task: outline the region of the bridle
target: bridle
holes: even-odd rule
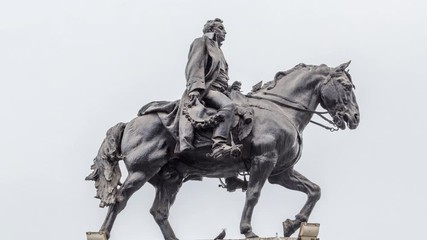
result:
[[[352,82],[351,77],[347,71],[343,70],[339,71],[337,71],[330,74],[328,76],[322,84],[321,88],[325,86],[327,84],[332,81],[333,87],[335,91],[338,98],[338,103],[335,107],[334,111],[335,115],[334,114],[333,119],[336,120],[337,115],[340,119],[340,113],[344,110],[347,103],[343,99],[342,95],[339,90],[337,84],[337,82],[344,86],[344,91],[348,91],[346,89],[347,87],[354,88],[355,88],[354,84]],[[343,82],[336,80],[334,80],[342,75],[345,75],[350,82],[350,84],[346,86]],[[323,103],[325,103],[324,95],[320,92],[320,96],[321,98]],[[334,120],[334,126],[338,125],[337,124]]]
[[[281,100],[278,100],[267,97],[260,96],[250,95],[248,97],[256,99],[260,99],[269,101],[281,106],[286,107],[302,112],[310,113],[318,115],[320,117],[333,126],[334,127],[330,127],[316,121],[312,120],[309,121],[314,124],[332,132],[336,131],[340,130],[339,129],[333,121],[329,119],[322,115],[329,113],[326,111],[327,112],[322,112],[310,110],[307,107],[300,103],[295,101],[292,101],[286,98],[276,94],[265,92],[263,94],[268,96],[268,95],[276,97],[280,99]],[[280,101],[283,100],[285,101]]]
[[[324,112],[310,110],[308,107],[301,103],[279,95],[274,93],[266,92],[261,93],[266,96],[252,95],[248,95],[248,97],[258,99],[266,100],[274,103],[281,106],[287,107],[293,109],[297,111],[315,114],[320,117],[331,125],[333,126],[331,127],[323,124],[313,120],[309,121],[314,124],[332,132],[338,131],[339,129],[335,123],[335,122],[322,115],[329,113],[328,111],[322,111]],[[321,91],[321,88],[326,85],[330,81],[334,78],[329,74],[321,85],[319,91]],[[339,93],[338,88],[335,81],[333,81],[334,87],[339,97],[339,101],[342,105],[343,101],[341,96]],[[274,98],[278,98],[280,100],[274,99]],[[267,97],[272,96],[273,98]],[[322,97],[322,101],[324,101],[323,99]]]

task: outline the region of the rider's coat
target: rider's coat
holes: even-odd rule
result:
[[[195,39],[191,45],[188,57],[188,62],[186,67],[187,93],[197,90],[203,94],[203,92],[209,90],[212,85],[218,87],[222,86],[225,87],[228,80],[228,65],[220,48],[218,45],[217,41],[213,40],[211,36],[207,34],[203,36]]]
[[[223,92],[227,90],[228,84],[228,65],[225,59],[222,51],[214,39],[214,35],[212,33],[208,33],[194,40],[190,47],[186,69],[185,73],[187,82],[186,89],[182,97],[180,105],[179,134],[178,133],[179,139],[175,152],[179,152],[195,148],[193,147],[194,130],[191,124],[182,114],[183,107],[189,101],[188,94],[193,91],[199,91],[202,97],[210,89],[214,89]],[[187,109],[192,115],[201,116],[204,110],[204,107],[199,105]]]

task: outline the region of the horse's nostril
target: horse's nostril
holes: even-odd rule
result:
[[[349,117],[346,113],[343,117],[344,121],[348,122],[349,121]]]
[[[359,114],[355,113],[357,114],[354,114],[354,118],[358,121],[359,121]]]

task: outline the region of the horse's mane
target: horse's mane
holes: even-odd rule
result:
[[[323,69],[327,68],[327,70],[331,70],[330,69],[327,65],[323,64],[319,65],[308,65],[303,63],[299,63],[301,64],[298,64],[292,68],[285,71],[280,71],[275,74],[274,80],[276,81],[280,79],[289,74],[298,70],[304,69],[317,70],[321,68]]]
[[[329,72],[334,69],[330,67],[329,68],[326,64],[316,65],[308,65],[304,63],[300,63],[298,64],[292,68],[284,71],[280,71],[276,73],[273,80],[265,83],[262,87],[259,87],[252,90],[251,93],[255,93],[261,90],[270,90],[274,88],[279,80],[284,79],[286,79],[284,77],[296,71],[302,70],[303,69],[307,69],[313,71],[324,71]],[[343,71],[347,76],[352,83],[351,76],[347,71]]]

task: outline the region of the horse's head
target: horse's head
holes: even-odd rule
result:
[[[320,87],[321,102],[321,106],[327,110],[333,118],[334,123],[341,129],[345,129],[347,124],[350,129],[354,129],[358,126],[360,119],[359,109],[353,89],[355,88],[352,82],[350,74],[345,70],[351,62],[349,62],[332,69],[324,84]]]

